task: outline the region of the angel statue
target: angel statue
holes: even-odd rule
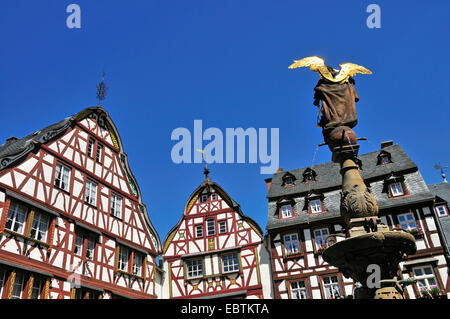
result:
[[[353,128],[357,123],[357,113],[355,105],[359,98],[354,87],[355,82],[352,77],[357,73],[368,74],[372,74],[371,71],[361,66],[351,63],[342,63],[340,71],[325,65],[323,58],[316,56],[310,56],[297,61],[290,65],[288,69],[294,69],[300,67],[309,67],[311,70],[319,73],[320,79],[315,87],[314,104],[319,107],[318,118],[318,126],[322,127],[325,140],[327,140],[328,136],[334,128],[343,127]]]

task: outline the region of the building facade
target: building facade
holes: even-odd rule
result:
[[[330,162],[288,171],[280,170],[267,180],[268,216],[267,235],[271,261],[274,294],[275,298],[323,299],[344,298],[353,295],[354,285],[352,280],[344,277],[336,268],[324,262],[321,253],[327,246],[344,239],[343,228],[345,224],[340,215],[340,197],[342,181],[339,164]],[[363,179],[374,195],[378,203],[380,219],[391,229],[400,228],[413,234],[416,238],[417,252],[399,265],[399,276],[404,279],[412,277],[417,278],[417,283],[406,287],[405,292],[406,298],[412,299],[427,296],[431,294],[445,295],[449,294],[448,275],[449,269],[447,264],[445,239],[440,231],[434,209],[434,198],[424,181],[416,165],[400,147],[389,142],[384,142],[380,150],[358,156],[361,161],[360,172]]]
[[[156,298],[160,296],[161,286],[157,257],[161,249],[158,235],[150,221],[136,181],[129,167],[117,129],[106,111],[100,107],[92,107],[23,138],[10,138],[0,148],[0,298],[17,299],[96,298]]]
[[[238,204],[217,184],[211,180],[206,169],[206,178],[194,192],[190,195],[181,218],[177,224],[168,234],[163,245],[163,264],[165,274],[164,283],[164,298],[271,298],[270,291],[270,277],[267,251],[264,246],[262,230],[253,220],[243,214]]]
[[[438,224],[447,248],[447,257],[450,250],[450,212],[449,208],[450,198],[450,186],[445,180],[444,182],[435,184],[428,185],[429,190],[435,197],[434,212],[438,221]]]

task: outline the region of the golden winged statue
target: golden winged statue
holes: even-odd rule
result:
[[[323,58],[316,56],[310,56],[296,61],[287,68],[292,69],[302,67],[309,67],[313,71],[318,72],[321,78],[336,83],[343,83],[348,82],[350,77],[356,75],[356,73],[367,74],[372,74],[372,72],[366,68],[362,66],[356,64],[350,63],[344,63],[340,64],[341,70],[334,76],[330,70],[334,73],[338,71],[331,68],[325,65],[325,61]]]

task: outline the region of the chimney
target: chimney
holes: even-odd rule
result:
[[[389,146],[392,146],[393,144],[393,140],[389,140],[391,141],[387,141],[381,142],[381,149],[385,148]]]
[[[282,172],[285,170],[282,168],[278,168],[277,170],[277,174],[278,172]]]

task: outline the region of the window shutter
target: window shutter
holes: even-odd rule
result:
[[[75,299],[76,288],[74,287],[73,286],[71,293],[70,299]]]
[[[12,271],[10,277],[10,279],[8,293],[7,299],[11,299],[12,297],[13,290],[14,288],[14,284],[16,276],[16,271]]]
[[[147,256],[144,256],[143,265],[142,276],[144,279],[144,280],[146,279],[147,265]]]
[[[44,294],[43,299],[49,299],[49,293],[50,283],[50,279],[46,279],[44,290]]]
[[[53,241],[54,235],[56,224],[56,218],[58,217],[54,217],[51,223],[49,231],[48,242],[49,246],[48,248],[48,252],[50,252],[53,247]]]
[[[120,251],[120,247],[118,244],[116,247],[115,265],[115,269],[117,272],[118,268],[119,257]]]
[[[28,216],[27,227],[26,234],[24,234],[28,237],[30,237],[31,233],[32,226],[35,213],[34,209],[32,209],[29,214]]]
[[[27,295],[26,299],[31,299],[32,291],[34,283],[34,276],[32,275],[30,275],[30,277],[28,281],[27,288],[28,286],[28,289],[24,291],[27,291]]]
[[[7,219],[7,217],[10,205],[10,199],[7,199],[3,208],[3,213],[0,222],[0,233],[1,235],[4,231]]]

